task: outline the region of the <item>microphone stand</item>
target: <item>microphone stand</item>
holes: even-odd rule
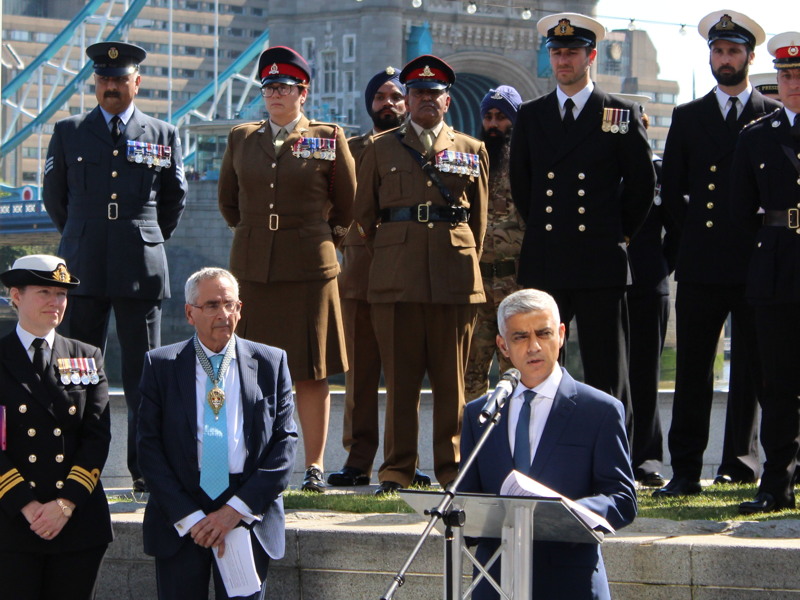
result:
[[[496,403],[496,409],[487,420],[485,429],[472,451],[460,468],[459,473],[455,480],[444,490],[442,498],[437,506],[424,512],[431,517],[428,523],[410,554],[398,572],[394,575],[392,583],[379,600],[391,600],[396,592],[405,582],[405,576],[416,557],[438,521],[442,520],[446,526],[445,537],[445,551],[448,557],[454,552],[452,527],[462,527],[466,519],[465,511],[458,509],[451,509],[452,504],[460,483],[471,466],[491,433],[500,421],[500,412],[505,403],[506,399]],[[451,572],[453,561],[447,560],[445,577],[447,589],[446,600],[461,600],[452,597],[453,592],[452,588],[453,576]]]

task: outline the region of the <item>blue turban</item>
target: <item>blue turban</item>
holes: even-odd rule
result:
[[[490,89],[481,102],[480,113],[482,118],[490,109],[494,108],[500,111],[514,123],[515,123],[518,110],[522,102],[520,94],[512,86],[502,85],[494,89]]]
[[[368,114],[372,115],[372,105],[375,95],[380,87],[385,83],[389,81],[395,84],[403,95],[405,95],[405,86],[399,81],[400,70],[394,67],[389,66],[372,77],[366,87],[365,94],[365,103]]]

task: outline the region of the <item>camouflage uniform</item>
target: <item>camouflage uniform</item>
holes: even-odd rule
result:
[[[465,376],[465,390],[467,402],[479,397],[487,392],[489,371],[496,351],[497,319],[497,307],[505,297],[521,288],[517,283],[517,268],[524,231],[524,223],[512,201],[509,179],[508,162],[509,146],[505,145],[503,164],[493,170],[490,165],[488,223],[480,264],[486,302],[479,305],[476,323],[471,340],[469,360]],[[501,371],[509,370],[513,366],[507,358],[497,353]]]

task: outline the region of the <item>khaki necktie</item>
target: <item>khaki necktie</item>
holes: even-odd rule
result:
[[[432,130],[428,129],[424,129],[421,133],[420,138],[427,154],[433,146],[434,140],[434,136]]]
[[[281,128],[273,141],[276,152],[280,150],[288,134],[285,128]]]

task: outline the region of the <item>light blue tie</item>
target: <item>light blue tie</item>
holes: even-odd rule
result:
[[[229,473],[226,407],[224,403],[217,418],[206,400],[204,404],[204,429],[202,447],[202,454],[200,483],[201,487],[211,499],[215,499],[229,487]],[[220,365],[223,359],[223,355],[216,355],[209,358],[215,374],[218,373]],[[206,395],[212,388],[212,381],[207,377],[206,388]],[[224,389],[224,381],[220,381],[219,386]]]
[[[519,415],[515,433],[514,466],[515,470],[527,475],[531,466],[530,433],[531,403],[537,394],[532,390],[526,390],[523,395],[523,401]]]

